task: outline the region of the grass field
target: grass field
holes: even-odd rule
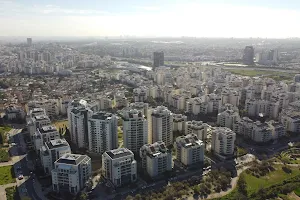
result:
[[[271,172],[267,175],[266,176],[257,178],[249,174],[245,173],[245,177],[247,184],[247,189],[249,194],[250,194],[257,191],[260,187],[267,187],[281,182],[286,179],[291,178],[295,176],[300,175],[300,171],[299,168],[295,167],[291,167],[292,171],[291,175],[286,173],[280,168],[284,165],[277,165],[275,166],[276,170],[272,172]]]
[[[298,167],[289,167],[292,169],[292,173],[288,174],[283,171],[281,167],[285,165],[275,165],[275,171],[271,172],[265,176],[257,178],[245,172],[243,172],[247,185],[248,196],[249,196],[253,193],[257,192],[262,186],[265,188],[276,184],[281,183],[285,180],[300,175],[300,171]],[[235,188],[232,192],[225,196],[221,198],[216,198],[219,200],[230,200],[234,199],[236,192],[237,194],[237,189]],[[299,191],[300,193],[300,189],[299,187]]]
[[[4,167],[0,167],[0,185],[4,185],[9,183],[13,183],[16,182],[13,170],[13,167],[11,166],[2,166]]]
[[[294,190],[294,193],[298,196],[300,197],[300,188],[296,188],[298,189]]]
[[[18,194],[18,193],[15,186],[11,187],[5,189],[6,192],[6,196],[7,200],[14,200],[19,198],[17,198]]]
[[[9,155],[8,151],[5,149],[0,149],[0,162],[5,162],[9,161],[10,158]]]
[[[295,74],[293,73],[281,72],[275,71],[259,70],[255,70],[237,69],[229,69],[226,71],[229,71],[234,74],[240,75],[253,77],[256,76],[263,76],[267,77],[272,78],[277,81],[284,80],[289,80],[293,79],[293,78]]]

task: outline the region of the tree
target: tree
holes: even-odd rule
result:
[[[82,192],[79,198],[81,200],[87,200],[88,197],[86,193],[84,192]]]
[[[133,200],[134,198],[130,195],[126,197],[126,200]]]
[[[238,180],[237,184],[238,192],[246,196],[247,196],[247,184],[245,178],[246,177],[242,174],[241,174]]]

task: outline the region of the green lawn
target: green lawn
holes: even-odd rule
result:
[[[0,167],[0,185],[4,185],[9,183],[13,183],[16,182],[13,170],[13,166],[2,166],[4,167]]]
[[[9,155],[8,151],[5,149],[0,149],[0,162],[5,162],[9,161],[10,158]]]
[[[298,189],[294,190],[294,193],[298,196],[300,197],[300,188],[296,188]]]
[[[11,187],[5,189],[6,192],[6,196],[7,200],[13,200],[17,199],[18,194],[17,190],[15,186]]]
[[[247,184],[247,189],[249,194],[250,194],[257,191],[261,186],[266,187],[279,183],[286,179],[291,178],[295,176],[300,175],[300,171],[299,168],[293,167],[291,167],[292,171],[291,175],[286,173],[280,168],[284,165],[277,165],[275,166],[276,170],[272,172],[271,171],[268,175],[261,177],[257,178],[249,174],[245,173],[245,177]]]
[[[275,71],[261,70],[257,70],[239,69],[229,69],[227,70],[234,74],[246,76],[250,76],[251,77],[264,75],[264,76],[272,78],[277,81],[284,80],[289,80],[293,78],[295,74],[293,73],[281,72]]]

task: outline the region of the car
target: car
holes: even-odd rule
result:
[[[21,173],[18,177],[19,180],[22,180],[24,177]]]

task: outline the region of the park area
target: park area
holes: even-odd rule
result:
[[[63,120],[59,121],[53,122],[53,124],[57,129],[58,130],[62,129],[61,128],[65,130],[66,127],[68,127],[68,120]]]
[[[250,169],[245,171],[241,174],[236,188],[232,192],[225,196],[218,199],[222,200],[245,199],[276,199],[279,197],[282,199],[294,199],[289,197],[292,195],[296,195],[300,190],[300,171],[298,166],[288,166],[281,164],[268,163],[266,168],[261,168],[262,164],[260,167],[256,168],[251,167]],[[268,170],[261,174],[259,171],[261,170],[264,171],[265,169]],[[258,170],[259,174],[256,173]]]
[[[288,80],[292,80],[294,78],[295,74],[295,73],[282,72],[276,71],[263,70],[259,70],[253,69],[254,70],[246,69],[228,69],[226,70],[230,72],[233,74],[245,76],[254,77],[259,76],[268,77],[273,79],[276,81]]]
[[[4,184],[14,183],[16,182],[14,173],[13,166],[2,166],[4,167],[0,167],[0,185],[6,185]]]

